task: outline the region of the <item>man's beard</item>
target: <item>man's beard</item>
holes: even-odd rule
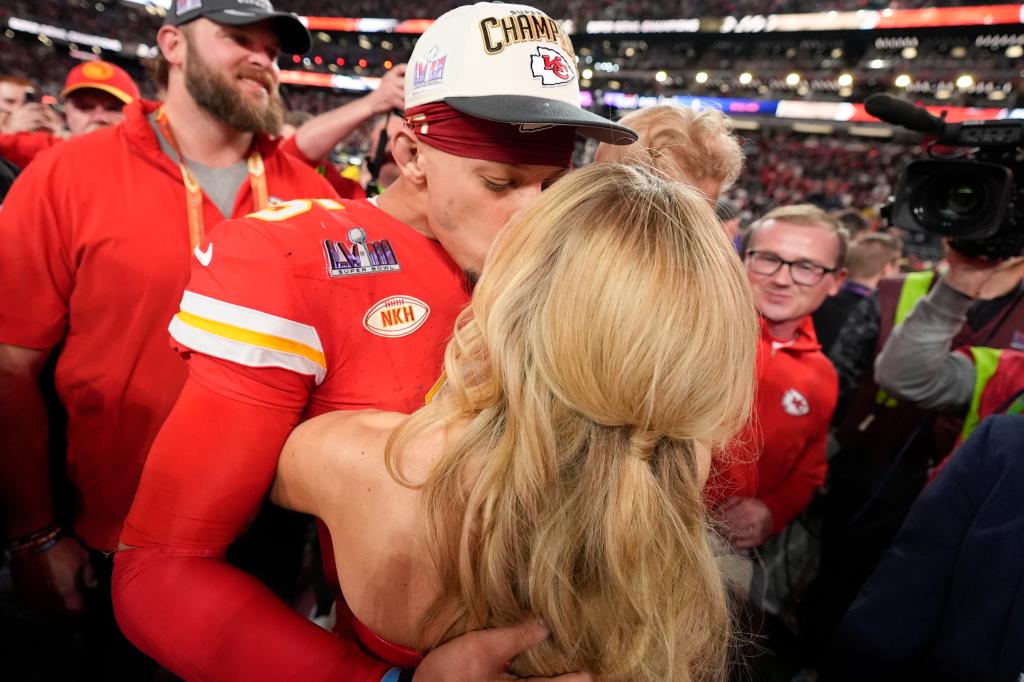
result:
[[[216,72],[209,67],[189,40],[185,76],[186,88],[197,104],[226,124],[240,131],[254,133],[278,134],[283,123],[284,109],[282,100],[269,73],[265,70],[253,67],[241,67],[236,75],[254,80],[266,86],[269,98],[266,103],[256,103],[249,100],[238,89],[232,78],[236,74],[226,75]]]

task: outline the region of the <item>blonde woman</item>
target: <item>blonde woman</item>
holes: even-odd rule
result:
[[[594,165],[564,178],[511,223],[490,254],[470,306],[461,316],[445,358],[446,383],[434,400],[412,415],[371,412],[326,414],[299,427],[285,446],[273,492],[276,503],[320,516],[330,529],[350,619],[365,646],[396,665],[414,665],[416,655],[467,631],[541,618],[551,637],[511,662],[511,674],[550,675],[586,669],[602,680],[718,680],[724,673],[729,627],[723,584],[707,543],[708,523],[700,495],[713,449],[727,441],[747,419],[752,396],[757,323],[745,272],[702,194],[633,166]]]

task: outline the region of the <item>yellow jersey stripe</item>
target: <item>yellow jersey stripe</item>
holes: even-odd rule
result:
[[[326,359],[322,352],[309,346],[290,339],[254,331],[233,325],[201,317],[181,310],[176,316],[182,323],[223,338],[259,347],[300,356],[306,358],[321,367],[326,369]]]

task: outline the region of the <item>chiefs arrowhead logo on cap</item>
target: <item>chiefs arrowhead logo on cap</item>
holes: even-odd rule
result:
[[[536,53],[531,56],[531,71],[534,77],[541,80],[542,85],[548,86],[561,85],[572,82],[575,78],[574,66],[569,63],[565,56],[557,50],[539,46]]]

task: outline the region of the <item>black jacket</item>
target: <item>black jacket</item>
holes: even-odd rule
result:
[[[983,423],[918,498],[897,537],[843,621],[825,680],[1017,681],[1024,678],[1024,416],[994,416]]]

